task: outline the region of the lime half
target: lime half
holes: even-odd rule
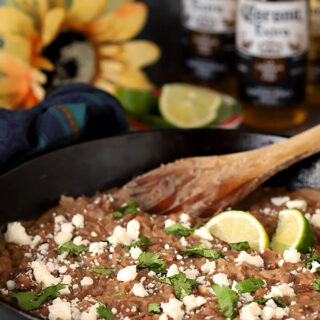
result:
[[[315,239],[312,230],[308,221],[300,211],[295,209],[287,209],[279,212],[279,216],[278,223],[275,233],[272,238],[271,247],[274,251],[282,254],[286,250],[290,248],[296,248],[299,252],[306,253],[310,247],[312,247],[315,243]]]
[[[161,95],[160,96],[160,106],[159,104],[160,112],[165,120],[174,126],[181,128],[195,128],[208,126],[215,121],[218,115],[218,111],[222,104],[221,96],[215,91],[202,87],[193,85],[176,83],[177,84],[170,84],[163,86]]]
[[[226,242],[231,243],[236,243],[244,241],[247,241],[252,249],[257,251],[261,251],[264,249],[269,247],[269,239],[267,233],[262,225],[254,216],[249,213],[241,211],[236,211],[232,210],[230,211],[226,211],[210,219],[206,225],[207,228],[212,235]]]

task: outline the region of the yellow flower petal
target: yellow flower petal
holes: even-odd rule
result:
[[[100,42],[100,43],[109,41],[113,42],[126,40],[131,38],[137,35],[143,27],[146,21],[147,15],[147,8],[145,4],[138,2],[125,4],[109,14],[95,22],[91,23],[87,26],[88,34],[94,42]]]
[[[110,93],[115,93],[115,86],[110,82],[106,80],[102,79],[97,79],[99,80],[94,81],[93,85],[101,89]]]
[[[69,21],[73,23],[86,23],[96,19],[97,18],[104,12],[108,5],[108,0],[73,0],[72,5],[67,15],[67,21]]]
[[[119,86],[135,89],[148,90],[150,90],[154,88],[153,84],[151,83],[145,74],[145,73],[138,69],[127,67],[117,80],[116,84]]]
[[[109,0],[109,3],[108,8],[106,12],[108,13],[114,10],[122,5],[126,3],[132,2],[135,0]]]
[[[122,73],[124,69],[124,65],[121,62],[113,60],[101,60],[99,64],[99,68],[98,73],[96,77],[96,79],[102,78],[108,81],[115,82],[118,80]]]
[[[153,63],[159,59],[160,55],[160,50],[158,46],[153,43],[149,41],[141,40],[136,40],[125,43],[122,45],[106,45],[99,48],[99,52],[102,56],[106,56],[113,57],[133,67],[140,68],[148,65]]]
[[[47,45],[53,41],[57,35],[59,31],[61,25],[65,16],[65,10],[62,8],[54,8],[50,10],[49,11],[45,17],[45,18],[42,31],[42,45],[43,47]]]
[[[35,19],[35,23],[39,25],[40,25],[48,9],[48,1],[46,0],[15,0],[15,3],[26,13]]]
[[[38,56],[34,58],[33,63],[32,65],[40,69],[47,71],[53,71],[55,68],[54,64],[48,59],[44,57]]]
[[[3,51],[18,58],[25,63],[29,63],[30,57],[31,51],[32,53],[31,45],[30,41],[26,38],[25,37],[17,36],[13,34],[8,35],[1,33],[2,29],[0,32],[0,39],[1,37],[3,43],[1,49]]]

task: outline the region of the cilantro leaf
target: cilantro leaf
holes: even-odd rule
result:
[[[112,295],[111,296],[111,297],[115,297],[123,295],[125,292],[123,291],[121,291],[116,293]]]
[[[277,305],[278,306],[284,308],[288,306],[288,304],[284,301],[277,297],[274,297],[270,298],[258,298],[251,301],[248,303],[256,302],[256,303],[265,305],[269,300],[273,300]]]
[[[188,236],[192,234],[194,234],[195,230],[199,227],[199,224],[198,224],[194,227],[190,229],[185,227],[181,224],[180,223],[176,223],[171,226],[164,229],[164,231],[168,234],[178,236]]]
[[[186,251],[179,252],[181,253],[179,254],[185,257],[186,256],[192,256],[209,258],[214,259],[218,259],[222,256],[220,251],[215,249],[205,249],[206,245],[206,243],[205,243],[198,245],[189,247]]]
[[[310,255],[307,257],[305,262],[308,269],[312,269],[312,262],[315,262],[313,261],[320,263],[320,255],[317,254],[315,250],[312,250]],[[317,268],[317,272],[318,270],[319,272],[320,268]]]
[[[131,248],[141,247],[144,246],[148,247],[153,245],[149,238],[145,236],[142,237],[138,240],[136,241],[132,244],[130,246],[122,244],[121,245],[126,248],[130,251]]]
[[[148,268],[153,271],[157,273],[166,273],[166,271],[164,268],[166,261],[162,259],[161,259],[159,254],[154,254],[150,252],[144,252],[138,257],[139,263],[137,264],[137,268],[140,269]]]
[[[235,287],[238,291],[238,292],[242,293],[255,292],[265,284],[266,283],[262,280],[261,279],[249,278],[249,279],[241,281],[242,282],[237,283]]]
[[[60,246],[58,250],[58,254],[63,254],[61,253],[67,252],[67,256],[71,253],[76,254],[80,254],[80,253],[88,251],[90,249],[87,247],[79,246],[75,244],[72,242],[67,242]]]
[[[188,279],[184,273],[181,273],[176,275],[162,279],[152,278],[158,282],[164,283],[170,285],[172,285],[174,288],[175,295],[178,299],[182,299],[186,296],[190,295],[192,293],[192,289],[199,285],[200,284],[196,281],[191,279]]]
[[[151,303],[149,304],[148,305],[148,309],[147,309],[149,313],[153,313],[157,314],[162,312],[162,310],[160,304],[161,303]]]
[[[94,269],[90,269],[90,271],[100,274],[109,275],[114,272],[116,271],[116,269],[106,268],[96,268]]]
[[[229,243],[230,248],[233,250],[239,251],[246,250],[250,249],[250,246],[248,242],[246,241],[242,241],[244,242],[233,243]]]
[[[236,317],[238,313],[237,310],[236,310],[239,298],[236,292],[232,290],[227,286],[223,285],[222,286],[215,284],[212,287],[217,297],[219,306],[220,306],[221,312],[225,317],[232,319]]]
[[[19,307],[24,310],[28,311],[39,308],[45,301],[54,299],[55,298],[60,297],[60,295],[59,291],[66,287],[68,285],[64,284],[57,284],[59,285],[51,286],[47,287],[39,296],[35,301],[36,294],[37,293],[33,291],[25,292],[21,292],[11,293],[11,297],[16,299]]]
[[[123,217],[123,213],[119,211],[115,211],[110,213],[115,219],[121,219]]]
[[[107,320],[113,320],[113,315],[111,311],[107,308],[105,303],[100,303],[98,307],[97,306],[96,310],[99,316]]]
[[[114,216],[115,219],[119,219],[122,218],[124,213],[127,212],[134,215],[138,213],[137,206],[139,205],[135,202],[133,202],[128,205],[121,206],[118,210],[110,213],[110,214]]]
[[[320,291],[320,277],[318,277],[314,283],[313,285],[313,289],[316,291]]]

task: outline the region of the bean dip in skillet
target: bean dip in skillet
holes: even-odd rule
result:
[[[8,223],[0,243],[0,293],[1,297],[32,313],[51,320],[144,319],[174,320],[189,319],[223,319],[230,318],[247,320],[296,319],[320,319],[320,280],[317,287],[318,270],[320,263],[319,248],[320,226],[320,191],[304,189],[290,193],[282,189],[264,188],[258,190],[234,208],[250,212],[263,224],[270,238],[275,231],[279,211],[287,207],[299,209],[311,223],[317,241],[312,253],[304,255],[291,248],[282,255],[268,249],[258,253],[246,247],[233,247],[215,238],[203,227],[205,220],[194,216],[189,212],[182,212],[168,216],[157,216],[142,212],[136,204],[117,204],[109,193],[99,194],[92,198],[81,197],[77,199],[61,196],[60,205],[33,221]],[[225,291],[214,290],[215,284]]]

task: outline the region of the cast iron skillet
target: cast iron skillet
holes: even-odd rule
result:
[[[193,130],[180,130],[172,129],[140,132],[136,132],[89,142],[65,148],[40,157],[26,163],[14,169],[0,177],[0,225],[16,220],[26,220],[38,215],[56,204],[61,194],[73,196],[92,195],[96,192],[121,185],[135,176],[167,162],[184,157],[230,153],[243,151],[264,146],[284,139],[282,137],[244,132],[207,129]],[[314,182],[320,180],[312,178],[318,176],[320,172],[314,162],[317,157],[312,157],[273,178],[269,183],[275,185],[286,185],[291,188],[304,186],[317,187]],[[38,319],[10,305],[4,301],[0,299],[0,320],[27,319]]]

